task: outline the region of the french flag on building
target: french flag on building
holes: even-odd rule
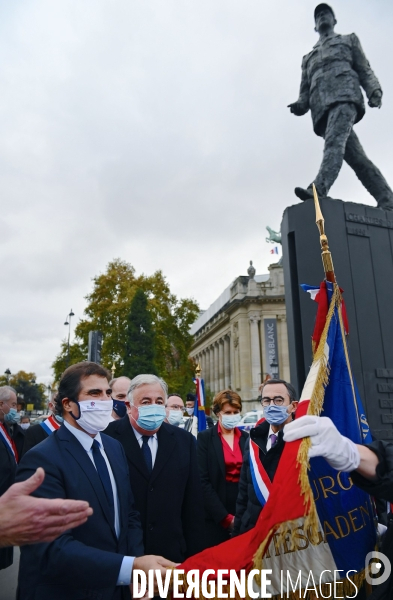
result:
[[[271,255],[272,254],[277,254],[278,256],[279,252],[278,247],[276,246],[270,250]]]

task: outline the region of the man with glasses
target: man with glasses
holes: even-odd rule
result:
[[[172,394],[167,398],[166,409],[166,417],[165,422],[170,424],[174,426],[184,428],[184,424],[183,417],[185,410],[184,403],[180,395],[176,394]]]
[[[255,526],[263,504],[257,499],[260,494],[259,490],[255,488],[257,481],[252,477],[250,461],[252,454],[256,462],[252,465],[254,469],[260,467],[265,471],[272,482],[284,448],[283,429],[286,424],[291,422],[297,407],[296,393],[292,385],[284,380],[276,379],[270,379],[261,385],[261,402],[264,413],[264,420],[250,430],[250,436],[246,443],[243,458],[243,463],[240,478],[233,535],[241,534]]]
[[[174,427],[166,423],[167,384],[160,378],[151,374],[141,374],[131,380],[126,401],[127,405],[128,417],[111,423],[105,432],[122,443],[128,462],[130,479],[135,498],[136,507],[141,516],[145,551],[149,553],[161,549],[169,559],[179,564],[204,548],[204,520],[202,491],[197,463],[195,439],[188,433],[178,427]]]

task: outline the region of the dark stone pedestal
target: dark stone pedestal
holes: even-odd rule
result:
[[[377,439],[393,440],[393,213],[360,204],[325,199],[320,202],[338,284],[343,288],[350,328],[349,345],[353,371],[364,405],[372,433]],[[283,260],[291,374],[291,381],[300,393],[312,361],[311,340],[317,306],[300,287],[301,282],[318,286],[324,277],[320,251],[319,235],[315,220],[314,201],[307,201],[287,208],[283,214],[282,229]]]

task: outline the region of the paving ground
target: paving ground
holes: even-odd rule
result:
[[[19,548],[14,548],[14,562],[12,566],[4,570],[0,570],[0,596],[1,600],[15,600],[16,596],[17,582],[17,576],[18,572],[19,560],[20,553]]]

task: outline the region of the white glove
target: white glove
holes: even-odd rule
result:
[[[357,469],[360,463],[360,454],[355,444],[346,437],[341,435],[329,417],[305,416],[296,419],[284,427],[284,441],[289,442],[306,437],[310,437],[312,446],[309,451],[309,458],[320,456],[325,458],[330,465],[337,470],[349,472]]]

